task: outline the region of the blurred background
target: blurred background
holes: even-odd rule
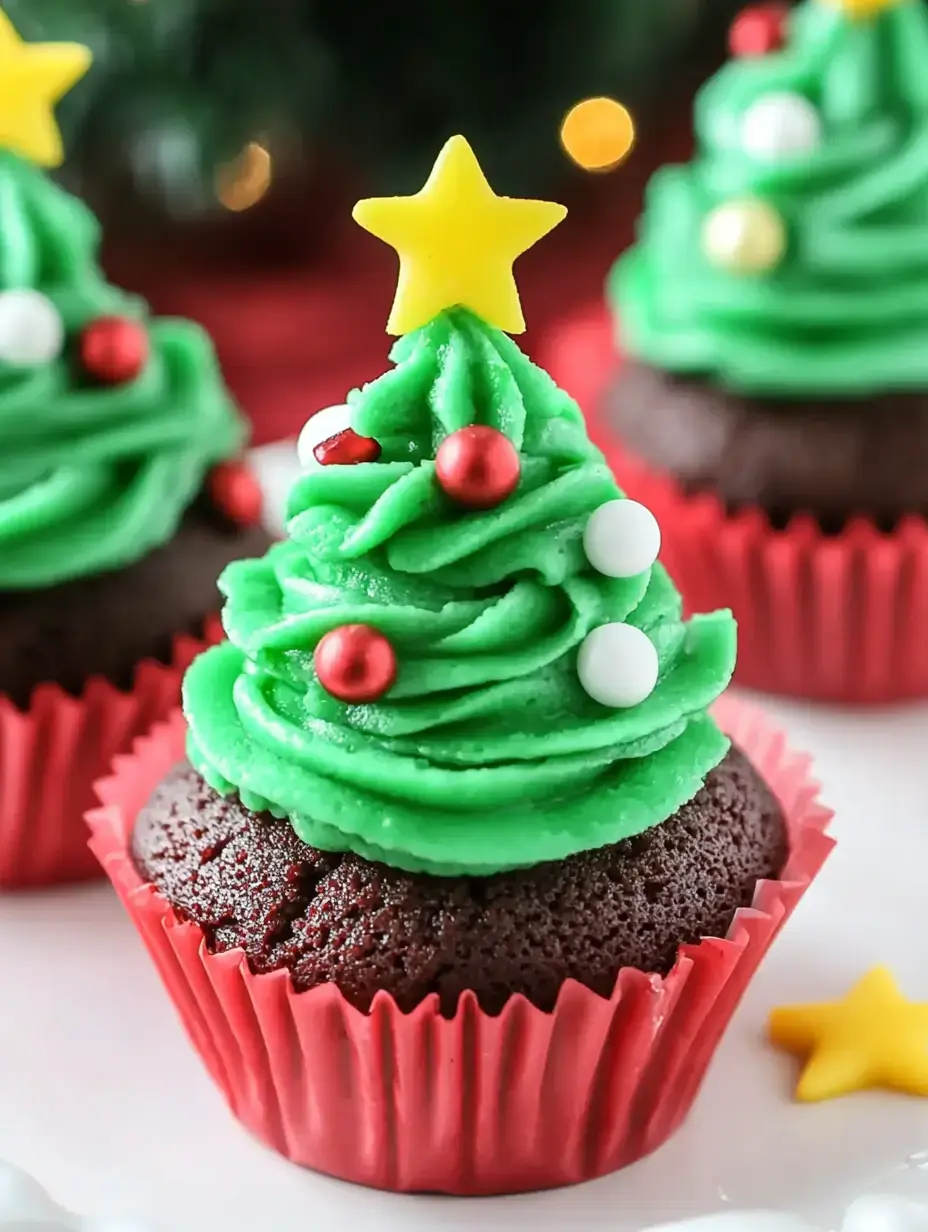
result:
[[[95,66],[58,110],[69,154],[61,179],[90,203],[106,228],[106,267],[113,280],[148,297],[157,311],[192,316],[211,330],[233,390],[254,420],[257,443],[293,434],[316,406],[341,401],[348,388],[384,370],[384,328],[396,275],[394,255],[350,222],[350,205],[360,195],[418,190],[445,138],[458,131],[467,134],[496,192],[564,199],[573,218],[520,263],[520,281],[529,321],[528,349],[552,318],[597,293],[610,262],[631,236],[643,186],[654,165],[688,154],[692,92],[724,56],[726,31],[741,0],[365,0],[4,0],[4,7],[25,40],[78,40],[94,50]],[[573,167],[558,144],[560,122],[573,103],[599,93],[621,99],[635,114],[637,148],[618,174],[592,176]]]

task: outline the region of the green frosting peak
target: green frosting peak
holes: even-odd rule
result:
[[[221,578],[229,643],[203,654],[188,672],[184,688],[191,760],[222,793],[237,790],[247,806],[288,817],[302,839],[326,850],[351,850],[398,867],[444,875],[493,873],[612,843],[661,822],[695,794],[728,745],[705,710],[731,678],[735,651],[734,624],[728,612],[682,622],[679,596],[659,564],[634,579],[610,579],[593,570],[581,543],[587,519],[600,505],[621,496],[572,401],[504,335],[463,310],[454,310],[400,341],[391,354],[396,367],[351,397],[356,431],[382,444],[379,462],[312,469],[298,480],[289,497],[288,539],[261,559],[236,563]],[[454,507],[436,482],[434,457],[444,437],[473,422],[503,431],[521,453],[522,478],[516,493],[496,509],[473,513]],[[592,628],[622,620],[645,630],[659,652],[660,680],[650,698],[632,709],[609,710],[586,695],[577,676],[578,649]],[[329,696],[316,679],[313,649],[328,631],[358,622],[378,628],[394,645],[399,665],[396,684],[378,704],[346,705]]]
[[[210,341],[196,325],[182,321],[147,319],[145,305],[108,285],[96,262],[100,228],[86,207],[54,184],[39,169],[9,153],[0,153],[0,292],[26,288],[39,291],[57,308],[68,340],[62,356],[33,366],[0,361],[0,590],[43,588],[80,576],[124,567],[170,539],[213,464],[237,454],[245,439],[244,426],[225,391]],[[97,386],[82,378],[75,357],[77,335],[94,319],[115,315],[142,319],[150,336],[151,358],[139,378],[119,386]]]
[[[787,47],[766,57],[733,60],[701,91],[696,108],[698,155],[689,166],[664,168],[651,183],[637,244],[614,268],[609,287],[625,348],[667,371],[708,375],[735,391],[776,396],[838,396],[928,387],[928,9],[923,0],[900,0],[877,15],[859,19],[827,0],[808,0],[792,14]],[[785,258],[766,273],[742,274],[715,265],[702,249],[705,221],[719,205],[760,199],[779,213],[789,241]],[[758,151],[745,136],[745,118],[753,105],[786,94],[814,107],[820,134],[778,152]]]

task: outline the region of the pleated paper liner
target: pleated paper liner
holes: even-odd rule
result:
[[[620,367],[613,329],[605,310],[596,307],[561,325],[549,341],[543,360],[556,381],[577,399],[583,409],[592,439],[604,453],[625,493],[650,507],[662,525],[662,559],[678,587],[689,612],[731,607],[739,625],[739,650],[735,682],[759,690],[833,703],[878,704],[928,697],[928,523],[921,517],[906,518],[889,534],[865,518],[856,519],[839,534],[825,534],[811,517],[795,517],[785,529],[774,529],[761,509],[746,509],[731,515],[712,494],[686,495],[669,475],[655,471],[625,450],[602,414],[602,400]]]
[[[723,699],[719,718],[775,790],[789,820],[790,856],[781,880],[758,883],[752,908],[738,911],[727,937],[682,947],[676,965],[666,978],[623,969],[608,1000],[568,980],[553,1012],[542,1012],[518,995],[494,1018],[481,1011],[473,995],[464,995],[453,1019],[440,1017],[435,996],[404,1015],[389,995],[379,993],[369,1014],[357,1011],[330,985],[295,994],[287,971],[254,975],[240,951],[210,954],[198,927],[179,918],[166,900],[137,874],[127,848],[133,824],[158,782],[184,755],[184,722],[179,712],[137,744],[133,755],[116,758],[114,775],[97,786],[103,806],[89,814],[93,846],[154,961],[187,1033],[235,1116],[262,1142],[298,1164],[366,1185],[397,1191],[433,1191],[464,1195],[516,1192],[582,1182],[624,1166],[656,1149],[678,1127],[692,1104],[712,1055],[757,965],[821,867],[833,843],[824,833],[831,814],[820,803],[807,758],[788,751],[783,736],[754,711]]]
[[[120,690],[102,678],[91,679],[79,697],[72,696],[53,683],[37,687],[25,712],[0,694],[0,890],[27,889],[99,877],[101,869],[89,848],[85,813],[98,802],[92,785],[109,770],[114,755],[131,750],[134,741],[179,705],[181,680],[186,667],[206,645],[222,636],[218,618],[208,621],[202,639],[185,636],[176,638],[170,664],[146,661],[138,666],[131,691]]]

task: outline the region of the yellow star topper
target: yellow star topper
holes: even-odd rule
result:
[[[398,287],[386,331],[395,335],[406,334],[430,322],[440,311],[462,305],[490,324],[511,334],[524,332],[525,324],[512,267],[515,260],[564,219],[567,208],[550,202],[497,196],[489,185],[467,140],[456,135],[443,146],[425,186],[414,196],[362,200],[354,207],[353,218],[365,229],[397,250],[400,260]]]
[[[41,166],[52,167],[60,165],[64,157],[63,141],[53,113],[54,105],[84,76],[93,58],[88,48],[74,43],[26,43],[19,36],[6,14],[0,9],[0,146]]]
[[[906,1001],[888,969],[879,966],[864,976],[842,1001],[787,1007],[774,1010],[769,1021],[770,1040],[786,1050],[807,1059],[795,1094],[802,1102],[818,1102],[860,1090],[877,1087],[928,1097],[928,1005]]]
[[[877,17],[886,9],[897,6],[902,0],[824,0],[829,4],[842,10],[853,20],[865,20]]]

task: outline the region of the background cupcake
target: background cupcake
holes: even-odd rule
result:
[[[115,754],[176,702],[181,672],[218,603],[214,576],[231,558],[265,547],[257,485],[236,459],[245,442],[244,426],[225,392],[209,340],[188,322],[150,320],[145,306],[106,284],[97,264],[98,226],[85,207],[54,184],[39,168],[60,161],[61,149],[51,105],[88,68],[89,52],[75,45],[24,45],[0,12],[5,88],[14,95],[0,124],[0,667],[0,886],[36,884],[94,873],[81,816],[92,800],[90,785]]]
[[[732,746],[707,711],[731,676],[736,634],[728,612],[681,621],[679,596],[656,558],[660,534],[647,510],[622,498],[570,399],[503,334],[523,326],[510,263],[563,216],[558,206],[494,197],[464,139],[453,138],[418,196],[361,203],[355,217],[401,252],[400,286],[389,328],[400,335],[390,372],[306,426],[300,450],[307,472],[291,490],[287,541],[223,574],[229,642],[198,657],[184,681],[187,740],[180,716],[145,740],[100,789],[106,807],[91,816],[95,848],[154,957],[192,1039],[237,1116],[257,1135],[294,1161],[382,1188],[479,1193],[546,1187],[598,1176],[655,1149],[682,1120],[748,978],[829,848],[813,788],[762,725],[736,712],[728,717],[747,753]],[[461,239],[436,251],[434,234]]]
[[[733,60],[702,90],[696,105],[697,158],[688,166],[665,168],[651,184],[637,244],[615,267],[608,286],[624,363],[598,414],[597,433],[628,492],[653,504],[665,531],[666,560],[691,608],[731,604],[742,630],[738,678],[751,685],[831,700],[876,701],[928,693],[928,663],[920,631],[928,614],[928,280],[923,241],[928,232],[928,118],[923,69],[928,53],[928,10],[920,0],[808,0],[791,13],[777,5],[746,12],[732,30]]]

